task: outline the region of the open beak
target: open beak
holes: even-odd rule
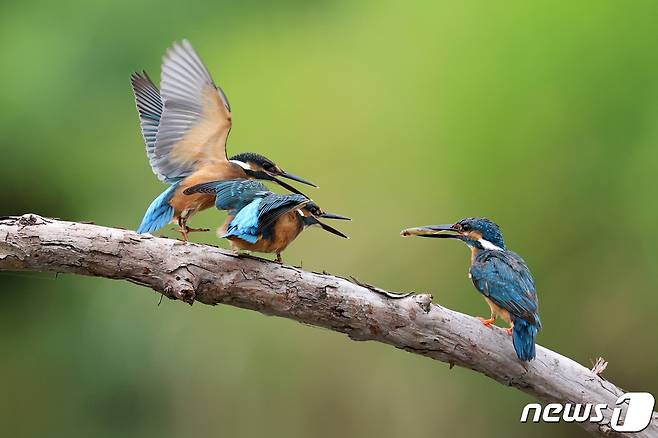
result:
[[[328,219],[344,220],[351,221],[351,218],[344,216],[327,212],[325,212],[321,214],[320,217]]]
[[[313,224],[313,222],[318,224],[324,230],[336,235],[344,238],[349,239],[350,238],[338,230],[322,222],[315,217],[313,216],[308,216],[307,219],[309,219]]]
[[[275,176],[277,176],[285,178],[299,182],[313,187],[318,188],[319,187],[315,184],[311,182],[296,175],[288,173],[284,171],[281,171],[281,173]]]
[[[415,236],[437,238],[460,238],[460,233],[452,226],[454,225],[433,225],[410,228],[404,229],[399,233],[403,236]]]

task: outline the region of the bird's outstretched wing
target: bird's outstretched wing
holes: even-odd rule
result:
[[[309,202],[308,198],[302,195],[294,194],[283,195],[277,194],[271,194],[264,198],[259,207],[259,231],[262,231],[273,224],[283,215],[289,212],[302,207]]]
[[[174,43],[163,58],[160,96],[163,103],[163,109],[155,139],[151,160],[151,165],[155,172],[168,180],[181,178],[189,175],[202,163],[212,160],[226,160],[226,143],[232,123],[230,105],[223,91],[215,85],[207,69],[192,46],[186,39],[179,43]]]
[[[265,185],[256,180],[244,179],[232,179],[234,180],[213,181],[200,184],[187,188],[183,193],[189,195],[195,193],[202,193],[211,194],[216,196],[215,204],[218,209],[231,211],[235,210],[239,210],[243,208],[257,197],[265,197],[271,193]]]
[[[472,281],[477,289],[497,305],[508,311],[515,317],[520,318],[534,324],[539,322],[537,313],[538,303],[534,282],[528,267],[521,257],[511,251],[484,251],[476,256],[470,270]]]
[[[159,90],[149,77],[145,70],[142,73],[136,72],[131,75],[131,82],[137,108],[140,120],[141,130],[146,146],[147,155],[154,171],[160,180],[167,181],[166,176],[159,173],[153,165],[155,157],[155,149],[156,137],[162,114],[163,106]]]

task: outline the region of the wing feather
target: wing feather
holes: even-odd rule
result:
[[[507,310],[514,316],[534,324],[540,320],[537,314],[538,302],[533,278],[525,262],[517,254],[507,251],[487,251],[479,254],[474,261],[470,271],[472,280],[477,289],[499,306]]]
[[[283,215],[289,212],[302,207],[310,200],[304,196],[295,194],[290,195],[270,194],[263,201],[260,206],[259,215],[259,231],[261,231],[272,225],[278,219]]]
[[[163,109],[154,144],[151,164],[155,171],[168,179],[175,179],[189,176],[201,163],[211,160],[227,160],[225,146],[231,126],[230,106],[223,92],[216,87],[209,72],[192,46],[186,39],[179,43],[175,43],[167,52],[163,60],[162,71],[161,95],[163,104]]]
[[[217,209],[224,210],[235,211],[240,210],[253,201],[256,197],[264,197],[271,193],[268,191],[266,186],[255,180],[236,179],[232,180],[213,181],[200,184],[187,188],[183,193],[187,195],[195,193],[201,193],[212,194],[216,196],[215,205]]]
[[[163,105],[158,88],[152,81],[144,70],[142,73],[136,72],[131,75],[131,82],[137,108],[140,120],[141,130],[145,143],[147,156],[154,172],[160,180],[165,181],[167,180],[166,176],[159,172],[155,165],[154,167],[156,138],[163,110]]]

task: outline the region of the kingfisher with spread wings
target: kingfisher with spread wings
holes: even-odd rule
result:
[[[302,194],[297,189],[278,178],[283,177],[316,187],[313,183],[284,171],[268,158],[254,153],[244,153],[228,158],[226,151],[226,143],[232,124],[232,116],[230,104],[223,90],[215,84],[207,69],[193,47],[186,39],[179,43],[174,43],[163,59],[160,91],[145,72],[132,74],[131,79],[148,158],[153,171],[161,181],[170,186],[150,204],[137,231],[141,233],[153,233],[173,221],[177,222],[184,240],[188,241],[188,232],[208,230],[189,228],[186,223],[194,213],[209,208],[214,204],[215,198],[213,194],[205,193],[184,194],[185,189],[205,182],[241,178],[253,178],[272,181],[295,193]]]
[[[417,236],[435,238],[451,238],[460,240],[471,248],[471,264],[469,276],[477,290],[482,293],[491,310],[491,315],[489,319],[479,318],[487,327],[491,327],[498,316],[511,325],[506,332],[512,336],[513,345],[518,358],[525,362],[535,358],[535,339],[541,325],[538,309],[538,300],[533,277],[525,261],[517,254],[507,249],[501,230],[497,224],[486,218],[467,218],[451,225],[435,225],[410,228],[401,231],[402,236]]]
[[[300,194],[290,194],[284,195],[272,193],[259,181],[240,179],[235,180],[207,182],[186,189],[184,194],[210,194],[214,196],[216,208],[228,211],[228,216],[224,224],[219,230],[219,237],[230,239],[233,250],[242,250],[276,254],[276,261],[282,263],[281,254],[288,246],[308,226],[317,226],[340,237],[347,238],[345,234],[321,221],[319,218],[349,220],[347,217],[323,211],[315,202]]]

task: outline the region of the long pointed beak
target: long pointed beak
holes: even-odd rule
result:
[[[326,212],[325,212],[321,214],[320,217],[328,219],[344,220],[351,221],[352,219],[348,217],[332,213]]]
[[[314,218],[321,228],[331,233],[344,238],[349,239],[349,237],[338,230],[324,223],[316,218]]]
[[[308,198],[308,196],[293,186],[278,178],[274,176],[265,173],[263,174],[268,176],[267,177],[261,179],[268,179],[276,183],[287,190],[291,191],[290,192],[304,196]]]
[[[404,229],[399,233],[403,236],[417,236],[421,237],[442,238],[458,238],[461,236],[458,234],[449,234],[452,233],[458,233],[458,231],[454,229],[452,225],[448,224],[444,225],[433,225],[410,228]]]
[[[283,171],[281,173],[277,175],[277,176],[285,178],[299,182],[313,187],[318,188],[319,187],[315,184],[305,179],[293,174]]]

